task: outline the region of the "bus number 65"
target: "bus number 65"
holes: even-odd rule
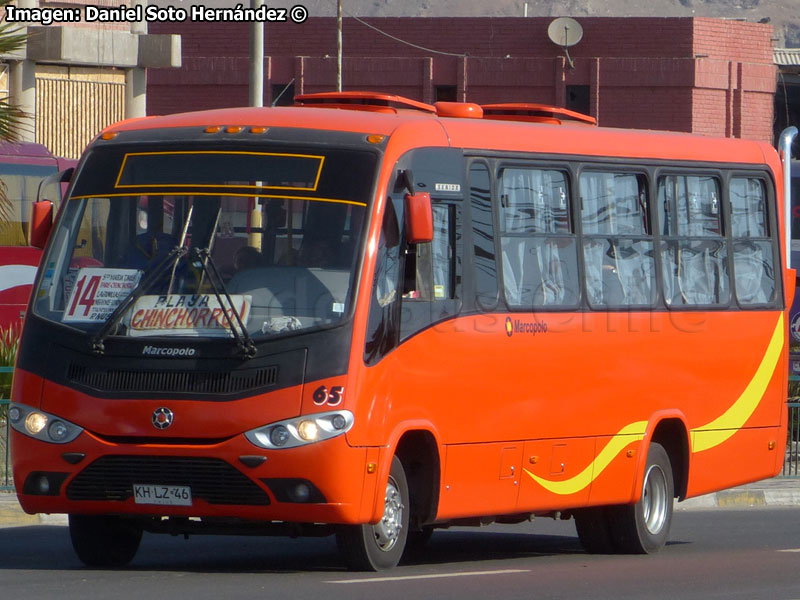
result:
[[[343,400],[344,390],[344,386],[335,386],[330,389],[330,393],[326,386],[321,386],[314,391],[313,396],[314,403],[319,406],[326,404],[333,407],[340,405]]]

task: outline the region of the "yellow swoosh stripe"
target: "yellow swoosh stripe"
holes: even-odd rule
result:
[[[775,371],[784,346],[784,317],[781,313],[762,361],[753,377],[736,402],[724,413],[716,419],[705,425],[692,430],[693,452],[700,452],[717,446],[733,436],[737,430],[741,429],[753,413],[760,402]]]
[[[559,481],[551,481],[537,476],[525,469],[526,473],[544,488],[553,493],[561,495],[574,494],[588,486],[612,461],[624,448],[634,441],[643,440],[647,424],[647,421],[639,421],[626,426],[615,435],[591,463],[579,474],[567,480]]]
[[[760,402],[773,375],[784,346],[784,318],[781,312],[763,359],[753,377],[736,402],[723,414],[708,424],[692,430],[693,452],[700,452],[717,446],[733,436],[748,420]],[[525,469],[526,473],[540,485],[552,493],[566,495],[577,493],[591,484],[626,446],[632,442],[643,440],[647,424],[646,420],[627,425],[614,436],[595,459],[579,474],[567,480],[561,481],[553,481],[539,477]]]

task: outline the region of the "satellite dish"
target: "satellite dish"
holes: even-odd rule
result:
[[[548,36],[551,41],[564,49],[570,68],[574,70],[574,64],[569,55],[568,48],[577,44],[581,41],[583,34],[582,26],[574,19],[569,17],[560,17],[553,20],[548,27]]]
[[[568,17],[560,17],[553,20],[548,28],[548,36],[551,41],[557,45],[566,48],[573,46],[581,41],[583,34],[583,30],[581,26],[575,19]]]

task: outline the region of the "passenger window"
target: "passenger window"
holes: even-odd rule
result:
[[[668,306],[727,305],[730,299],[730,288],[727,264],[728,249],[723,234],[719,181],[715,177],[702,175],[669,175],[658,178],[659,223],[663,235],[661,250],[665,300]]]
[[[600,307],[652,306],[656,299],[654,243],[650,234],[649,217],[650,212],[647,194],[646,178],[639,174],[584,171],[580,176],[581,222],[583,230],[583,251],[587,294],[590,305]]]
[[[502,267],[504,293],[508,307],[525,309],[577,305],[579,296],[576,243],[569,219],[569,191],[566,172],[525,167],[507,167],[500,170],[498,180],[500,199]]]
[[[719,183],[716,178],[708,176],[669,175],[660,178],[658,187],[660,222],[662,226],[662,234],[668,236],[700,236],[717,237],[722,235]]]
[[[733,262],[736,296],[740,304],[745,305],[765,304],[774,300],[776,290],[774,249],[771,242],[766,204],[766,188],[762,179],[748,177],[736,177],[731,179],[730,188],[731,214],[731,230],[733,238]]]

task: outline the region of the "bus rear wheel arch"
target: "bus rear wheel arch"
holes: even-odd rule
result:
[[[591,553],[643,554],[657,552],[666,544],[672,519],[675,490],[672,466],[669,455],[661,444],[653,441],[648,448],[641,498],[635,504],[595,507],[575,511],[576,527],[580,541],[586,550]]]

